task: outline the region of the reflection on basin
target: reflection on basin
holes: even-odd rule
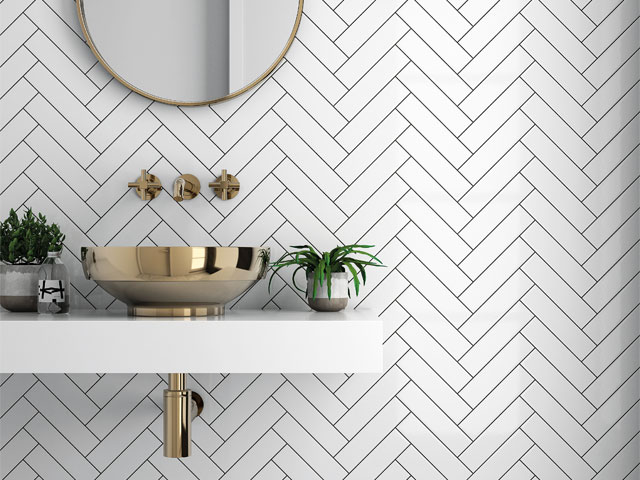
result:
[[[83,247],[81,255],[84,272],[87,279],[93,280],[110,294],[127,304],[129,314],[139,316],[195,316],[224,314],[224,305],[243,293],[265,276],[269,263],[269,247],[162,247],[142,246],[138,247]]]

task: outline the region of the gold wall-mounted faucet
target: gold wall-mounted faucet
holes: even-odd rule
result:
[[[136,192],[141,199],[145,201],[149,201],[157,197],[160,193],[162,189],[162,185],[159,179],[155,175],[147,173],[146,169],[141,169],[141,176],[134,182],[129,182],[127,187],[136,188]]]
[[[181,201],[195,198],[200,193],[200,182],[196,177],[190,174],[185,174],[177,178],[174,183],[173,197],[177,202],[181,202]]]
[[[233,199],[239,192],[240,188],[240,184],[238,180],[235,176],[228,174],[226,169],[223,169],[221,176],[217,178],[214,182],[209,183],[209,187],[213,188],[215,194],[223,200]]]

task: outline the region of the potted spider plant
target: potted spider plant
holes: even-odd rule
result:
[[[350,297],[349,282],[349,273],[353,280],[356,297],[359,293],[360,285],[366,284],[366,267],[377,267],[384,266],[377,257],[363,250],[375,247],[371,245],[352,245],[338,246],[329,252],[318,253],[311,245],[290,246],[298,250],[286,253],[272,264],[273,269],[269,284],[269,290],[274,276],[280,269],[290,266],[297,266],[292,274],[294,287],[305,294],[309,305],[313,310],[325,312],[343,310],[347,305]],[[296,273],[301,270],[306,272],[307,285],[305,291],[296,284]]]
[[[37,299],[39,275],[43,263],[48,257],[50,252],[61,252],[64,238],[57,224],[48,224],[45,216],[41,214],[35,215],[29,207],[21,220],[12,208],[6,221],[0,223],[0,305],[4,308],[11,311],[23,311],[34,312],[38,311],[38,304]]]

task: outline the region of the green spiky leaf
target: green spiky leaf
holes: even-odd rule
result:
[[[360,283],[358,278],[357,273],[351,263],[345,263],[346,267],[348,268],[352,275],[354,282],[355,291],[357,296],[359,295],[359,291]]]

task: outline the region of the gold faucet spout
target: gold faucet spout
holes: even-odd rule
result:
[[[180,177],[174,182],[173,198],[178,202],[180,202],[185,199],[184,198],[184,194],[185,184],[186,182],[184,178]]]
[[[194,198],[200,193],[200,182],[194,175],[186,174],[177,178],[174,183],[173,198],[178,202]]]

